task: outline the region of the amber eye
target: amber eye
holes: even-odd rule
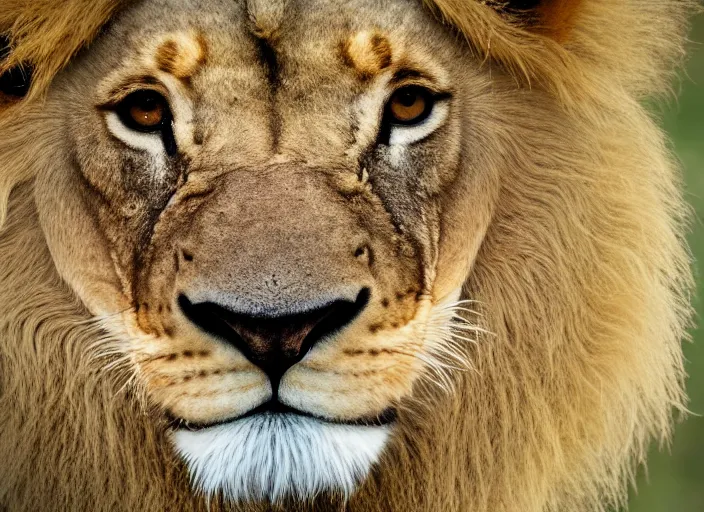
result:
[[[167,101],[162,95],[155,91],[149,90],[141,90],[133,93],[127,96],[117,107],[117,112],[124,124],[128,127],[135,130],[143,132],[159,132],[171,118]]]
[[[389,122],[394,124],[407,125],[417,124],[426,119],[429,115],[433,108],[434,100],[432,93],[423,87],[413,86],[408,86],[400,89],[395,92],[390,99],[387,105],[387,113]]]

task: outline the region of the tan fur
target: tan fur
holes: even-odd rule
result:
[[[493,138],[466,135],[477,176],[456,181],[441,192],[448,214],[440,219],[436,290],[447,292],[466,275],[463,297],[473,300],[487,333],[467,350],[474,369],[452,374],[453,392],[444,394],[421,380],[400,416],[399,430],[378,469],[346,506],[352,511],[602,512],[626,503],[627,488],[653,439],[663,442],[670,437],[673,410],[685,410],[681,341],[689,324],[692,281],[684,235],[689,212],[682,198],[680,176],[663,134],[638,100],[666,90],[682,50],[687,15],[694,2],[676,0],[547,2],[536,25],[524,25],[485,4],[466,0],[427,0],[428,5],[464,37],[492,73],[485,102],[472,105],[482,127],[492,127]],[[58,274],[35,205],[34,178],[55,156],[43,119],[53,116],[33,99],[0,115],[0,385],[0,503],[10,511],[215,510],[341,510],[344,506],[336,496],[322,496],[309,503],[229,506],[192,495],[184,469],[165,447],[162,418],[143,395],[142,385],[130,386],[131,373],[119,351],[96,360],[96,346],[110,345],[99,325],[114,318],[94,319]],[[120,4],[115,1],[55,3],[8,0],[0,9],[0,31],[9,29],[16,47],[7,65],[30,61],[40,70],[32,94],[41,95],[74,54],[88,43]],[[159,356],[175,363],[209,357],[208,348],[175,349]],[[343,48],[357,69],[380,71],[379,62],[359,57],[355,40]],[[376,359],[387,356],[383,349],[349,346],[343,348],[346,357]],[[381,331],[410,319],[385,317],[368,329]],[[405,301],[404,289],[380,305]],[[469,234],[452,229],[464,217]]]

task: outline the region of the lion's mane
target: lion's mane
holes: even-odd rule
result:
[[[625,503],[627,487],[653,439],[668,440],[674,410],[684,410],[682,341],[690,318],[689,294],[692,286],[689,255],[684,240],[688,211],[682,199],[680,175],[662,132],[639,101],[666,91],[682,52],[686,19],[695,4],[685,0],[546,1],[554,20],[535,31],[477,1],[427,0],[429,7],[465,37],[479,58],[513,72],[521,87],[504,99],[521,122],[489,145],[483,164],[501,169],[501,186],[491,224],[464,291],[478,303],[489,334],[470,350],[475,369],[456,376],[455,390],[428,412],[407,416],[382,463],[349,504],[354,510],[601,511]],[[140,401],[122,388],[128,376],[109,372],[110,360],[91,357],[91,350],[108,339],[57,275],[36,216],[31,179],[51,157],[51,139],[41,133],[43,111],[33,107],[55,74],[92,39],[121,3],[116,0],[62,2],[60,13],[53,1],[6,0],[0,8],[0,31],[9,35],[14,47],[3,67],[31,62],[36,78],[29,101],[0,110],[0,263],[0,503],[19,510],[206,510],[206,501],[193,500],[183,468],[163,448],[165,439]],[[528,86],[545,90],[545,97],[559,97],[560,113],[526,93]],[[328,497],[296,508],[321,510]]]

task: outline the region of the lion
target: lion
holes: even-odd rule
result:
[[[687,0],[545,0],[539,1],[373,0],[5,0],[0,8],[0,32],[7,42],[0,65],[0,456],[0,509],[9,511],[288,510],[534,512],[603,511],[626,504],[628,486],[653,440],[668,440],[675,415],[686,410],[681,342],[691,321],[692,279],[680,169],[645,101],[666,94],[683,53],[688,18],[697,5]]]

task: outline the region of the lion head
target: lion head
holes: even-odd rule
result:
[[[0,503],[12,510],[117,510],[279,506],[319,509],[346,504],[354,510],[449,510],[500,511],[597,510],[623,501],[626,483],[652,437],[669,434],[672,409],[683,406],[681,339],[689,317],[690,263],[682,236],[687,213],[662,134],[638,101],[664,89],[680,52],[685,16],[692,5],[685,1],[607,2],[598,0],[523,2],[434,1],[146,0],[132,2],[72,0],[59,7],[42,2],[12,2],[0,8],[0,31],[7,35],[5,92],[0,94],[0,202],[7,217],[0,239],[0,330],[3,340],[0,355],[1,453],[11,463],[0,469]],[[32,71],[32,88],[17,86]]]

